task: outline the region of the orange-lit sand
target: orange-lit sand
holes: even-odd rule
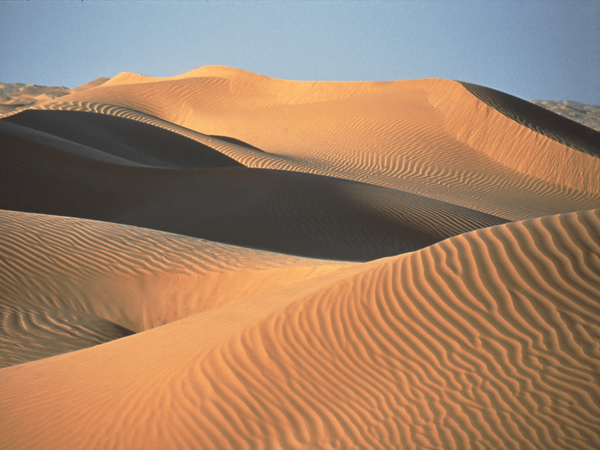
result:
[[[32,106],[37,110],[5,115],[0,126],[0,448],[15,449],[197,449],[371,449],[600,449],[600,134],[528,103],[487,88],[446,80],[379,82],[304,82],[277,80],[226,67],[205,67],[177,77],[160,79],[125,73]]]

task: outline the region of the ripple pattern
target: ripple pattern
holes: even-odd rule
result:
[[[131,338],[88,350],[87,362],[100,366],[108,354],[126,353],[135,340],[146,342],[144,354],[115,360],[104,377],[118,371],[124,378],[102,388],[107,402],[84,406],[76,421],[67,411],[36,426],[42,436],[60,421],[74,424],[64,436],[51,435],[56,444],[80,434],[79,445],[121,448],[141,445],[145,448],[300,448],[596,449],[600,441],[600,209],[531,220],[489,228],[458,236],[417,252],[367,263],[299,284],[263,298],[249,299],[236,306],[248,312],[234,317],[228,311],[211,311]],[[19,389],[18,394],[1,396],[1,405],[11,408],[18,395],[55,404],[63,395],[77,400],[93,387],[82,386],[67,391],[57,383],[42,392]],[[134,426],[113,431],[109,424],[118,417],[105,409],[112,400]],[[26,367],[15,366],[0,373],[10,389],[27,377]],[[158,356],[166,364],[145,378],[142,389],[132,384]],[[66,364],[47,360],[46,377],[56,376]],[[170,354],[151,345],[169,338],[175,336]],[[17,426],[24,418],[18,414],[3,423]],[[202,341],[203,331],[210,332],[211,342]],[[35,445],[37,433],[30,433],[30,442]],[[81,426],[90,431],[80,435]]]
[[[234,78],[229,80],[229,88],[192,77],[177,80],[148,82],[131,86],[106,86],[72,95],[63,101],[40,106],[46,108],[84,110],[120,115],[175,131],[213,148],[249,167],[305,172],[373,184],[429,197],[513,220],[593,208],[600,204],[600,193],[596,182],[597,160],[533,132],[529,128],[500,115],[505,122],[496,126],[497,116],[479,113],[487,106],[458,83],[447,80],[420,80],[371,84],[317,83],[311,86],[262,77],[239,80],[233,74],[226,74]],[[244,141],[263,151],[221,140],[208,135],[226,136]],[[242,96],[231,84],[241,83],[250,94]],[[303,102],[294,101],[302,91],[314,100]],[[502,129],[511,124],[507,133],[495,134],[489,130]],[[489,191],[501,192],[492,199]],[[509,141],[502,137],[506,134],[513,136]]]

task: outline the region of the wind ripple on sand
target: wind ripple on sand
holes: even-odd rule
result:
[[[261,292],[285,285],[291,279],[300,280],[341,268],[347,263],[312,260],[236,247],[153,230],[81,219],[0,210],[0,310],[31,312],[38,316],[45,310],[54,314],[79,313],[112,322],[136,332],[167,323]],[[229,290],[220,289],[224,285],[229,285]]]
[[[101,344],[133,334],[130,330],[102,318],[73,311],[44,309],[33,307],[29,304],[24,308],[0,301],[0,368],[36,360]]]
[[[357,265],[238,303],[236,313],[228,306],[99,347],[0,371],[0,380],[6,388],[0,395],[1,410],[12,413],[0,416],[0,429],[13,430],[5,442],[14,449],[43,445],[47,448],[101,447],[122,448],[298,448],[597,449],[600,442],[600,209],[497,226],[458,236],[413,253]],[[78,375],[67,371],[76,361],[83,365]]]

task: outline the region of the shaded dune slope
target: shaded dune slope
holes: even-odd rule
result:
[[[500,112],[507,117],[524,126],[538,133],[576,150],[589,154],[596,157],[600,157],[600,133],[581,124],[536,105],[508,94],[489,88],[465,82],[460,82],[466,89],[486,104]]]
[[[1,120],[0,125],[7,122],[63,139],[139,165],[164,168],[178,168],[243,167],[241,164],[207,146],[177,134],[143,123],[124,118],[97,114],[95,115],[72,111],[52,111],[28,110]],[[61,150],[68,150],[68,148],[57,146]],[[23,132],[23,137],[32,138]],[[42,138],[38,142],[49,141]]]
[[[416,252],[353,266],[273,292],[257,296],[130,337],[85,350],[1,370],[0,412],[0,427],[9,431],[3,440],[10,448],[73,448],[96,447],[129,448],[393,448],[596,449],[600,444],[600,334],[600,209],[506,224],[458,236]]]
[[[4,146],[0,168],[0,209],[79,217],[140,226],[254,248],[319,258],[349,260],[368,260],[418,249],[460,233],[505,222],[497,217],[407,193],[370,185],[300,173],[240,168],[198,169],[164,169],[133,167],[94,160],[48,147],[15,135],[0,133]]]
[[[126,114],[138,120],[159,120],[202,134],[196,138],[206,143],[213,136],[227,136],[251,145],[254,149],[221,141],[217,149],[248,166],[305,172],[363,182],[422,195],[513,220],[597,207],[600,203],[600,186],[597,182],[600,159],[562,144],[530,129],[491,108],[459,83],[449,80],[420,80],[385,82],[308,82],[277,80],[229,68],[205,67],[172,79],[156,79],[123,74],[94,89],[72,94],[44,107],[50,109],[86,109],[111,114]],[[490,197],[492,190],[499,195]]]
[[[45,358],[98,345],[133,334],[133,332],[108,320],[92,315],[70,310],[50,309],[30,305],[22,306],[6,300],[5,294],[0,299],[0,368]]]

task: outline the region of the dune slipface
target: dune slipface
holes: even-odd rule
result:
[[[600,133],[493,89],[447,80],[380,82],[304,82],[277,80],[227,67],[206,67],[165,80],[126,73],[33,101],[25,111],[17,110],[19,86],[11,89],[7,113],[0,126],[0,448],[287,449],[395,448],[418,449],[598,449],[600,438]]]

